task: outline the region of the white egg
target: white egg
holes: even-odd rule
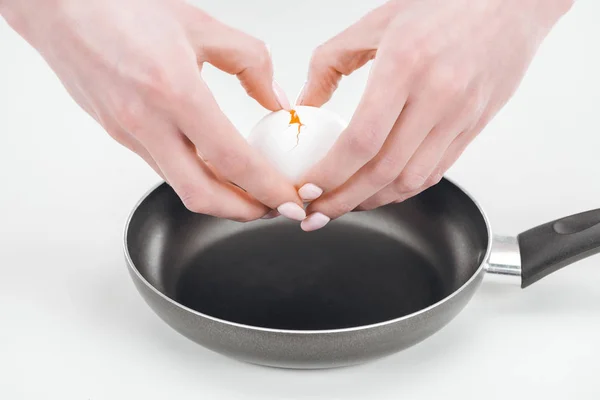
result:
[[[299,133],[299,123],[290,124],[292,114],[288,111],[282,110],[268,114],[255,125],[247,138],[248,142],[270,161],[287,177],[296,184],[307,171],[325,156],[345,128],[347,124],[340,116],[326,109],[306,106],[299,106],[294,109],[301,124]]]

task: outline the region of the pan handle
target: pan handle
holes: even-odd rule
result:
[[[521,258],[521,287],[525,288],[546,276],[570,264],[600,252],[600,208],[553,221],[528,230],[517,236]]]

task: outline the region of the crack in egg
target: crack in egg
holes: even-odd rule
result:
[[[298,130],[296,136],[296,144],[292,150],[296,148],[299,144],[301,130],[302,126],[306,126],[300,121],[300,119],[296,111],[292,109],[292,110],[289,111],[290,115],[290,119],[289,126],[290,127],[294,124],[298,124]]]

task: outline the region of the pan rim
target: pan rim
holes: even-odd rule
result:
[[[485,223],[488,239],[486,251],[481,263],[469,279],[459,288],[447,296],[425,308],[404,316],[372,324],[337,329],[309,330],[280,329],[256,326],[234,322],[211,316],[190,308],[174,300],[160,291],[144,278],[135,265],[130,255],[127,240],[131,221],[142,203],[153,193],[166,182],[160,181],[151,187],[136,203],[130,212],[125,224],[123,232],[123,248],[127,266],[130,270],[147,288],[172,305],[182,310],[202,318],[221,324],[243,329],[279,334],[310,335],[345,333],[373,329],[398,323],[405,320],[412,319],[441,306],[455,297],[472,284],[484,270],[491,252],[493,239],[490,222],[484,210],[477,200],[466,190],[452,180],[444,176],[442,179],[453,185],[464,193],[478,209]]]

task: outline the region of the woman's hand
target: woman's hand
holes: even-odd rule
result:
[[[348,75],[374,58],[367,86],[356,111],[347,128],[327,156],[308,173],[304,181],[308,186],[299,192],[318,195],[321,189],[326,193],[308,207],[309,217],[302,223],[305,230],[318,229],[329,221],[355,209],[370,209],[393,202],[400,202],[437,183],[466,147],[513,94],[539,45],[554,24],[570,7],[572,0],[452,0],[394,0],[375,10],[316,50],[312,58],[308,80],[297,102],[304,105],[320,106],[327,101],[335,90],[342,75]]]
[[[221,111],[200,74],[202,63],[207,62],[228,73],[237,75],[248,94],[270,111],[290,107],[274,80],[270,54],[264,44],[256,39],[222,24],[201,11],[179,0],[55,0],[41,1],[19,0],[0,0],[0,12],[14,29],[36,48],[53,69],[76,102],[102,125],[113,138],[139,155],[173,187],[191,211],[244,221],[262,217],[272,208],[291,218],[301,220],[305,215],[295,188],[251,148]]]

